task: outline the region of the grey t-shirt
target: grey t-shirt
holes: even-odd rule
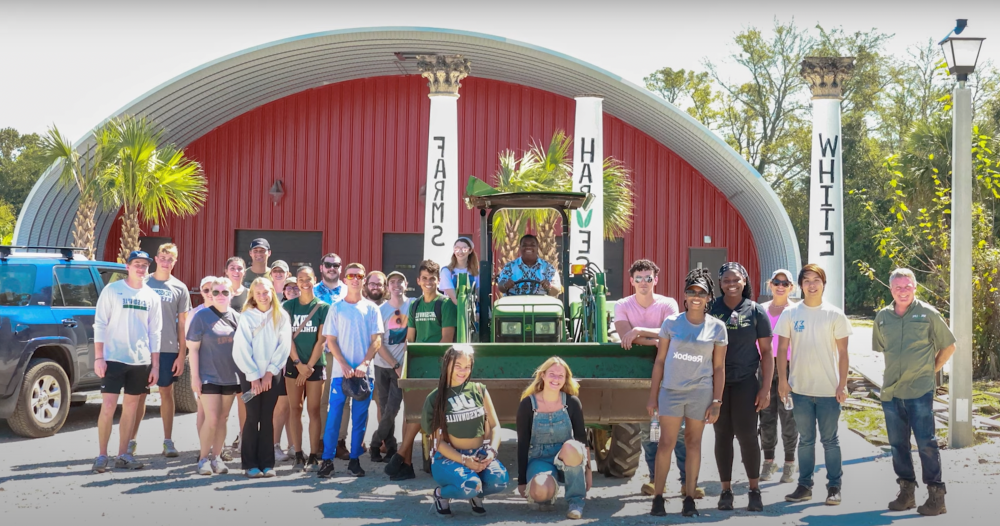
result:
[[[178,324],[179,314],[187,312],[191,309],[190,295],[185,284],[178,279],[172,276],[167,281],[162,281],[151,276],[146,281],[146,285],[153,289],[161,299],[161,310],[163,321],[159,352],[177,354],[178,350]]]
[[[243,287],[249,288],[253,281],[260,277],[262,277],[270,279],[270,275],[269,270],[265,270],[265,272],[259,275],[250,268],[247,268],[243,279]]]
[[[323,326],[323,336],[335,336],[342,355],[352,368],[358,367],[364,359],[371,344],[372,337],[377,334],[381,336],[385,331],[379,307],[369,300],[363,299],[356,303],[351,303],[345,300],[332,304]],[[334,365],[332,369],[332,378],[342,378],[343,373],[339,365]],[[373,370],[369,367],[368,375],[373,376]]]
[[[406,348],[407,320],[412,298],[406,298],[403,305],[399,308],[392,307],[388,301],[384,302],[379,307],[385,329],[382,342],[392,355],[396,362],[402,362]],[[374,359],[374,365],[388,369],[392,366],[377,353]]]
[[[201,342],[198,353],[199,375],[202,382],[218,385],[238,385],[237,367],[233,358],[233,338],[240,317],[239,313],[229,310],[225,313],[220,313],[213,306],[199,311],[191,322],[186,339],[195,342]]]
[[[686,391],[713,386],[713,355],[715,345],[728,345],[726,325],[720,320],[708,315],[702,324],[694,325],[687,320],[686,313],[682,313],[668,317],[663,323],[659,336],[670,340],[664,367],[664,374],[661,387],[669,390]]]

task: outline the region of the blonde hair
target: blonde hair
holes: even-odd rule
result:
[[[272,282],[270,279],[263,277],[257,277],[251,284],[249,288],[248,298],[243,308],[242,312],[246,312],[252,308],[257,308],[257,303],[252,290],[259,284],[265,287],[270,292],[271,300],[271,310],[273,322],[276,329],[279,327],[281,320],[281,306]]]
[[[229,291],[232,287],[232,281],[227,277],[214,277],[210,283],[211,286],[219,285],[223,285]]]
[[[159,246],[157,251],[157,255],[164,253],[172,254],[175,258],[180,256],[176,245],[172,243],[164,243]]]
[[[576,396],[579,392],[579,384],[573,377],[572,372],[568,364],[561,358],[557,356],[553,356],[548,359],[534,371],[534,379],[530,385],[523,391],[521,398],[522,400],[543,390],[545,382],[544,377],[545,373],[554,365],[560,365],[566,370],[566,379],[561,391],[571,396]]]

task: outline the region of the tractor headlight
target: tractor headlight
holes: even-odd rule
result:
[[[508,322],[504,321],[506,322],[501,322],[501,335],[520,335],[522,331],[522,326],[521,322]]]
[[[556,335],[556,321],[548,321],[546,322],[536,322],[534,327],[536,335]]]

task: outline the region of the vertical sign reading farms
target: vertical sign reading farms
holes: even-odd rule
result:
[[[813,117],[809,214],[808,263],[818,264],[828,275],[824,292],[824,300],[843,310],[844,306],[844,248],[842,157],[843,141],[841,135],[841,108],[843,92],[842,83],[851,77],[854,67],[854,57],[806,57],[802,63],[801,74],[809,84],[812,95]]]
[[[573,176],[572,191],[577,192],[592,193],[595,197],[592,201],[589,208],[572,211],[570,234],[570,264],[584,264],[593,263],[604,270],[603,214],[603,98],[596,96],[582,96],[576,98],[575,127],[573,142]],[[570,302],[577,301],[580,295],[578,290],[570,289]]]
[[[457,106],[459,95],[460,80],[470,73],[469,61],[460,55],[422,55],[417,57],[422,76],[428,79],[430,104],[428,154],[426,177],[423,257],[447,266],[450,261],[453,244],[458,237],[459,217],[459,204],[457,146]]]

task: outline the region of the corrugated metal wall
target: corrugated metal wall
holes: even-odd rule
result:
[[[427,131],[430,103],[425,79],[413,76],[371,78],[335,84],[298,93],[247,112],[189,144],[187,154],[202,163],[209,180],[208,205],[194,218],[168,220],[157,235],[172,237],[181,249],[177,276],[193,287],[204,275],[221,273],[224,261],[234,253],[246,257],[245,247],[234,247],[234,229],[281,229],[323,231],[324,244],[317,252],[337,251],[346,261],[360,261],[370,269],[381,268],[382,232],[420,233],[423,227],[423,197],[419,194],[425,178]],[[715,187],[676,154],[626,123],[605,114],[605,155],[615,156],[633,171],[636,213],[635,226],[625,241],[625,263],[643,256],[654,260],[662,269],[658,292],[679,297],[687,269],[688,247],[703,247],[703,235],[712,236],[712,247],[727,247],[730,258],[743,263],[751,276],[759,275],[757,252],[745,221]],[[573,133],[574,100],[532,88],[491,80],[468,78],[462,84],[459,114],[461,193],[470,174],[491,182],[501,150],[523,151],[534,141],[545,143],[558,128]],[[460,231],[478,233],[478,216],[463,207]],[[105,258],[114,260],[121,228],[117,220],[106,244]],[[277,178],[284,181],[286,194],[278,205],[273,205],[267,192]],[[625,291],[629,289],[626,276],[622,276]]]

